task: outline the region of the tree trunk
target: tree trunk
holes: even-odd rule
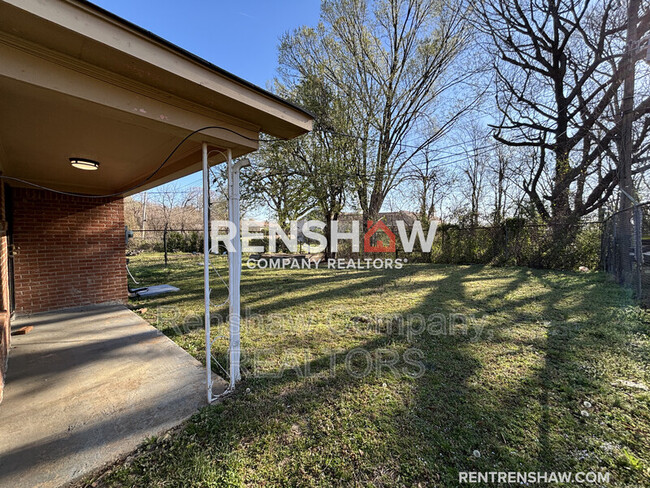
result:
[[[331,221],[333,220],[333,216],[331,212],[325,212],[325,223],[324,232],[327,239],[326,247],[324,253],[325,259],[335,258],[331,250],[331,241],[332,243],[331,234]]]
[[[631,172],[633,143],[632,138],[632,128],[634,104],[635,65],[631,54],[637,38],[637,25],[640,0],[630,0],[628,7],[628,20],[626,46],[625,61],[627,65],[622,104],[622,117],[621,140],[619,155],[619,185],[620,193],[618,223],[619,232],[617,245],[618,249],[618,281],[623,284],[632,284],[632,259],[630,255],[633,229],[632,224],[632,206],[635,202],[635,190]]]

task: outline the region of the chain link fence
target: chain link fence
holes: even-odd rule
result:
[[[601,262],[603,269],[621,284],[630,288],[634,291],[635,295],[644,306],[650,306],[650,202],[645,202],[612,214],[603,224],[601,255]]]
[[[509,219],[500,226],[476,227],[460,227],[456,225],[439,225],[431,253],[422,253],[415,249],[414,253],[406,255],[399,247],[390,257],[407,257],[412,261],[421,261],[451,264],[484,264],[525,266],[537,268],[553,268],[576,269],[582,266],[593,269],[599,266],[623,285],[631,288],[642,304],[650,307],[650,202],[645,202],[613,214],[602,222],[584,222],[576,224],[571,230],[575,237],[569,247],[554,248],[552,230],[546,225],[530,225],[516,219]],[[200,254],[204,251],[202,229],[182,229],[150,230],[134,229],[128,242],[127,254],[136,255],[142,252],[163,252],[165,264],[172,253],[185,253]]]
[[[351,251],[349,243],[344,241],[340,246],[336,257],[357,259],[361,257],[406,259],[410,262],[428,262],[442,264],[486,264],[500,266],[521,266],[535,268],[566,269],[570,270],[580,268],[597,269],[600,261],[601,229],[601,222],[579,222],[562,229],[561,240],[548,224],[530,224],[525,218],[508,218],[498,225],[489,226],[448,224],[444,223],[438,225],[435,238],[430,252],[422,252],[418,240],[410,253],[404,252],[400,239],[396,239],[394,252],[383,252],[362,255]],[[394,235],[399,235],[398,227],[389,223],[387,227]],[[386,246],[389,242],[383,235],[379,238]],[[407,225],[407,235],[412,234],[412,228]],[[423,222],[424,234],[428,234],[428,229]]]
[[[398,238],[395,251],[390,253],[372,253],[372,258],[405,258],[412,262],[429,262],[445,264],[483,264],[521,266],[540,268],[578,269],[581,265],[590,269],[597,269],[600,259],[601,233],[601,222],[585,222],[577,224],[566,231],[574,236],[569,246],[555,245],[552,230],[546,225],[528,225],[524,219],[512,218],[497,226],[485,226],[463,227],[451,224],[439,224],[431,252],[422,252],[417,243],[411,253],[405,253]],[[129,239],[128,252],[132,255],[148,251],[167,253],[203,253],[203,231],[196,229],[170,230],[132,230],[133,237]],[[335,257],[357,259],[361,254],[351,252],[350,243],[343,240]],[[252,243],[268,248],[268,239],[262,239]],[[309,253],[309,246],[300,246],[299,253]],[[387,226],[394,234],[398,234],[398,229]],[[279,252],[289,252],[280,245]]]
[[[518,266],[537,268],[574,269],[581,267],[593,269],[598,267],[599,259],[601,226],[599,222],[580,222],[566,229],[566,235],[572,236],[568,243],[558,242],[551,228],[544,224],[534,225],[525,223],[524,219],[512,218],[497,226],[473,227],[462,228],[456,225],[441,225],[438,230],[431,257],[431,262],[451,264],[484,264]]]
[[[163,263],[167,267],[170,257],[176,253],[182,253],[203,254],[203,231],[196,229],[170,229],[164,230],[140,229],[130,230],[127,240],[127,256],[133,256],[145,252],[156,252],[163,253]]]

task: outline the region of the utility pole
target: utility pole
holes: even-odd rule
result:
[[[632,260],[630,254],[630,248],[632,244],[632,207],[636,202],[634,195],[635,191],[632,177],[633,143],[632,137],[634,102],[635,68],[635,57],[638,41],[637,29],[640,0],[629,0],[627,15],[628,19],[626,37],[626,48],[623,58],[624,71],[623,96],[621,107],[621,137],[619,149],[619,188],[620,192],[619,209],[619,235],[618,246],[619,274],[618,278],[619,282],[629,284],[632,278]]]
[[[143,194],[142,201],[142,221],[141,236],[143,240],[145,239],[145,235],[146,215],[147,193],[146,190]]]

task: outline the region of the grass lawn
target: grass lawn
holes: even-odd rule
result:
[[[317,270],[242,270],[242,346],[247,374],[235,394],[218,404],[203,409],[177,431],[146,443],[138,452],[97,479],[85,480],[94,486],[458,486],[459,471],[593,471],[610,473],[610,486],[650,486],[650,464],[650,348],[648,318],[617,285],[608,283],[600,273],[581,274],[528,269],[412,264],[400,270],[345,271]],[[173,255],[168,269],[163,268],[161,255],[148,254],[132,258],[132,271],[145,284],[167,283],[180,287],[181,293],[132,301],[132,308],[147,308],[144,317],[203,362],[201,256]],[[224,318],[226,289],[215,276],[213,282],[215,311]],[[223,363],[227,345],[226,339],[216,341],[217,355]],[[228,269],[224,258],[212,258],[225,278]]]

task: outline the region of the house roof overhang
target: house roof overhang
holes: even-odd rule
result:
[[[200,167],[201,142],[207,142],[211,150],[211,165],[223,161],[226,148],[236,157],[257,150],[260,132],[284,139],[294,138],[311,130],[313,118],[309,113],[87,2],[79,0],[0,0],[0,168],[2,174],[60,190],[96,194],[120,192],[133,193],[197,171]],[[221,127],[205,130],[189,138],[159,172],[142,187],[131,189],[152,173],[183,138],[200,127]],[[99,171],[81,171],[70,167],[69,157],[81,157],[101,162]]]

